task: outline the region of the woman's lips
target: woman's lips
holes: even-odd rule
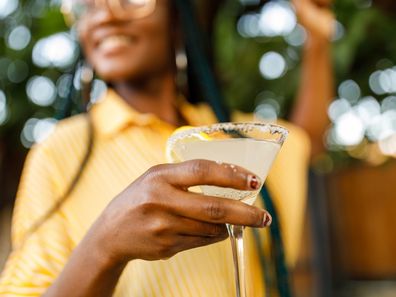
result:
[[[100,41],[98,45],[98,49],[103,52],[108,54],[117,52],[124,49],[129,46],[133,44],[136,40],[133,38],[129,36],[121,35],[110,35],[106,37],[105,37]]]

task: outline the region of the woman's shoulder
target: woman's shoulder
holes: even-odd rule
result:
[[[76,145],[81,144],[87,141],[89,136],[90,131],[89,120],[87,114],[79,114],[57,122],[54,129],[45,140],[39,143],[35,144],[32,148],[32,150],[43,150],[52,152],[66,149],[72,145]]]
[[[59,121],[56,125],[53,131],[46,139],[39,143],[34,144],[28,154],[25,164],[25,168],[47,168],[47,172],[51,172],[52,179],[61,180],[66,179],[68,175],[73,174],[80,163],[89,146],[89,138],[90,132],[88,116],[84,114],[81,114]]]

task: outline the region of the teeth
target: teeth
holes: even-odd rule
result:
[[[132,41],[129,37],[121,35],[112,35],[114,36],[109,36],[103,39],[99,45],[100,49],[104,49],[107,50],[112,49],[118,47],[125,46],[131,44]]]

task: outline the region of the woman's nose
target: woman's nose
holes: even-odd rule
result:
[[[109,7],[104,4],[101,3],[99,6],[99,3],[98,3],[95,8],[95,10],[91,16],[93,21],[96,23],[105,23],[114,21],[118,20],[116,16],[113,11],[109,9]],[[98,2],[104,2],[100,0],[99,0]]]

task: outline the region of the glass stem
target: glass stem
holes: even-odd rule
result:
[[[245,269],[244,262],[244,252],[243,231],[244,227],[242,226],[227,225],[227,227],[230,237],[232,248],[234,266],[234,270],[236,287],[236,297],[246,297]]]

